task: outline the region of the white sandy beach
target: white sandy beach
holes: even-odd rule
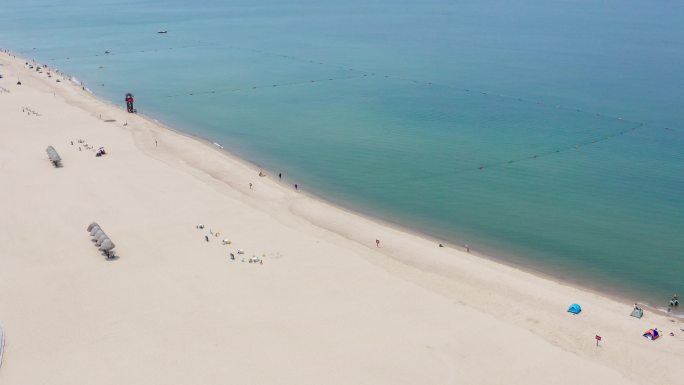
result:
[[[0,53],[0,196],[0,323],[6,332],[0,384],[318,384],[684,384],[684,325],[671,318],[649,312],[640,320],[629,316],[632,306],[451,248],[439,248],[433,241],[378,223],[302,194],[272,176],[258,177],[259,170],[203,142],[172,131],[92,97],[70,81],[25,68],[23,60]],[[117,260],[107,261],[92,243],[86,227],[96,220],[116,244]],[[53,168],[44,151],[51,144],[63,158],[63,168]],[[104,145],[108,154],[98,159],[93,151],[79,148],[78,138],[97,148]],[[652,342],[641,336],[645,330],[657,327],[664,337]],[[576,301],[585,310],[575,317],[565,310]],[[254,255],[263,256],[263,265],[240,261]],[[246,251],[233,262],[228,255],[239,248]],[[222,235],[205,241],[210,229]],[[604,337],[598,348],[593,336]]]

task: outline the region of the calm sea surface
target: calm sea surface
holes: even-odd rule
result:
[[[99,96],[121,103],[126,92],[135,93],[138,110],[188,132],[223,144],[227,149],[337,203],[487,253],[567,279],[663,306],[672,293],[684,290],[684,4],[671,1],[432,1],[173,1],[30,1],[3,0],[0,45],[76,76]]]

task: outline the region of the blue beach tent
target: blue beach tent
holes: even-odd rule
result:
[[[570,306],[567,311],[574,314],[579,314],[582,310],[580,305],[575,303]]]

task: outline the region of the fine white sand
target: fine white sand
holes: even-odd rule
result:
[[[628,316],[632,306],[502,265],[375,222],[304,195],[270,176],[258,177],[259,170],[207,144],[169,130],[92,97],[71,82],[24,68],[24,60],[0,53],[0,87],[0,125],[0,318],[6,337],[0,384],[327,384],[684,384],[684,325],[648,311],[642,320]],[[108,261],[95,248],[85,226],[96,220],[117,245],[118,260]],[[263,265],[230,260],[227,254],[240,248],[263,259]],[[62,157],[64,168],[53,168],[44,151],[52,144]],[[100,159],[76,141],[80,138],[96,148],[104,145],[109,153]],[[647,341],[641,333],[655,326],[665,335],[657,341]],[[575,301],[585,310],[575,317],[565,311]],[[209,229],[222,235],[204,241]],[[594,335],[604,337],[597,348]]]

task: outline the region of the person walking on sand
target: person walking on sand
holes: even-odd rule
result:
[[[249,183],[249,187],[251,191],[252,188],[252,183]]]
[[[470,253],[470,248],[468,244],[465,244],[465,248],[467,253]]]
[[[158,143],[156,139],[155,141],[155,147],[159,146],[158,145]]]
[[[376,246],[377,247],[379,248],[380,240],[378,239],[375,240]]]
[[[298,185],[296,184],[294,184],[295,189],[298,190]]]
[[[206,234],[205,236],[205,241],[208,242],[209,242],[209,238]]]

